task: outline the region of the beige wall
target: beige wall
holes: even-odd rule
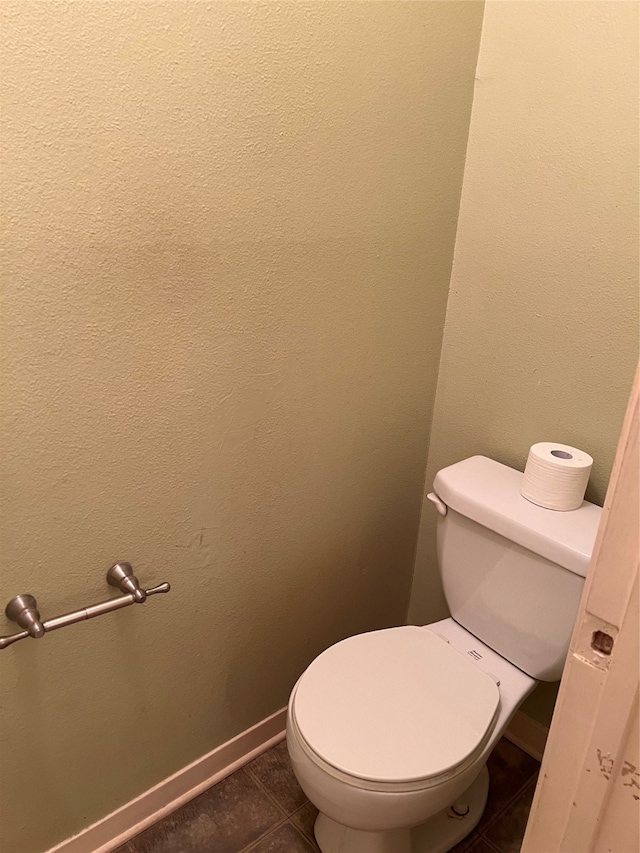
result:
[[[284,704],[295,678],[318,652],[345,634],[401,622],[406,611],[456,223],[482,9],[480,3],[2,3],[2,189],[5,234],[2,421],[1,604],[20,591],[36,594],[45,618],[108,596],[103,573],[114,559],[130,559],[146,586],[169,579],[174,591],[147,604],[2,651],[2,850],[34,853],[79,830]]]
[[[631,2],[487,2],[485,12],[443,346],[428,461],[426,492],[438,469],[473,454],[483,454],[523,470],[530,444],[552,439],[583,448],[595,458],[588,499],[602,503],[638,355],[638,117],[638,5]],[[426,622],[447,614],[435,565],[435,512],[427,502],[421,524],[410,611],[411,621]],[[531,697],[525,709],[540,721],[548,720],[555,690],[545,687]]]

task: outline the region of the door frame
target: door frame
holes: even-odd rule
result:
[[[638,674],[639,618],[638,577],[640,558],[639,448],[640,442],[640,364],[635,376],[587,578],[580,605],[521,853],[635,853],[640,849],[638,835],[640,796],[640,759],[638,755]]]

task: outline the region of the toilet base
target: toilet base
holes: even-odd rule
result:
[[[314,833],[322,853],[447,853],[476,827],[483,813],[488,795],[489,775],[485,765],[476,780],[457,800],[458,811],[463,811],[458,804],[465,804],[470,808],[464,816],[455,815],[450,808],[441,811],[419,826],[379,832],[372,832],[357,830],[344,826],[319,813],[314,828]]]

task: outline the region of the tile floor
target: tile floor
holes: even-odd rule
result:
[[[119,848],[113,853],[250,853],[310,853],[318,850],[313,837],[313,827],[316,811],[299,787],[289,763],[284,741]],[[519,853],[539,767],[538,763],[507,740],[502,738],[488,762],[491,780],[489,800],[481,822],[473,833],[454,848],[455,853]]]

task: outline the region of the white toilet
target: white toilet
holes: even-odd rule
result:
[[[587,502],[572,512],[558,512],[533,505],[519,494],[522,473],[478,455],[438,472],[430,498],[438,507],[438,560],[451,617],[423,627],[399,627],[353,636],[329,648],[311,663],[293,688],[287,714],[287,743],[293,767],[302,789],[319,810],[314,832],[322,853],[445,853],[475,828],[484,810],[488,791],[487,759],[517,709],[539,680],[558,681],[561,675],[601,512],[600,508]]]

